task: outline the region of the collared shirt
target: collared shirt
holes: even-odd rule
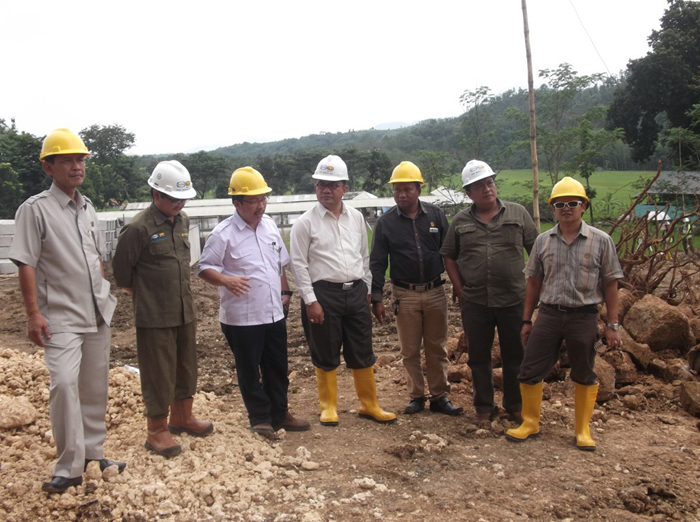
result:
[[[560,232],[558,224],[552,229],[538,236],[524,271],[527,276],[543,279],[540,301],[547,304],[575,307],[598,304],[604,301],[603,287],[604,283],[624,277],[613,241],[609,235],[602,231],[582,222],[579,232],[571,244],[567,244]]]
[[[90,201],[77,192],[75,202],[53,183],[49,189],[28,199],[18,209],[15,218],[15,232],[8,256],[16,264],[21,263],[35,268],[39,311],[46,320],[52,333],[68,332],[75,333],[96,332],[98,321],[95,307],[106,323],[110,324],[116,304],[116,298],[110,294],[110,283],[102,277],[99,246],[99,226],[96,213]]]
[[[136,327],[147,328],[160,328],[180,326],[195,321],[195,308],[190,283],[190,261],[189,218],[184,212],[180,212],[171,223],[152,202],[151,206],[138,214],[121,231],[112,264],[114,276],[117,283],[120,287],[132,288],[135,320]]]
[[[529,252],[538,234],[536,226],[526,209],[518,204],[498,200],[499,212],[486,224],[476,214],[476,210],[473,205],[457,214],[451,224],[441,250],[442,255],[457,260],[463,284],[463,299],[489,307],[503,307],[514,306],[524,301],[526,282],[522,272],[525,264],[523,249]]]
[[[390,260],[390,278],[394,281],[417,284],[434,281],[445,271],[440,249],[449,228],[443,210],[436,206],[419,200],[419,210],[415,218],[411,218],[402,213],[398,206],[392,207],[377,220],[373,236],[373,241],[370,257],[370,267],[372,274],[372,300],[381,302],[386,270]]]
[[[199,262],[198,273],[210,269],[225,275],[249,278],[250,290],[242,296],[237,296],[224,287],[218,287],[221,302],[219,313],[219,319],[221,323],[234,326],[248,326],[274,323],[284,318],[281,296],[281,279],[283,267],[290,262],[290,258],[276,225],[270,216],[264,215],[255,230],[243,220],[238,213],[234,214],[219,224],[208,237]]]
[[[319,202],[296,220],[291,231],[291,257],[295,283],[300,294],[307,305],[317,300],[311,284],[316,281],[347,282],[363,279],[369,292],[371,287],[371,273],[369,269],[369,253],[366,224],[361,212],[344,204],[338,219]]]

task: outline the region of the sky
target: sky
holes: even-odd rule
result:
[[[41,137],[62,126],[77,131],[92,125],[120,125],[137,137],[130,154],[161,154],[207,150],[244,142],[264,142],[321,133],[368,129],[382,124],[459,116],[465,110],[459,100],[462,93],[487,85],[494,95],[513,88],[527,88],[527,71],[521,0],[471,0],[237,1],[123,0],[119,2],[22,0],[3,3],[0,13],[0,117],[8,123],[15,117],[17,128]],[[536,87],[541,84],[537,71],[569,63],[578,74],[621,73],[630,59],[640,58],[649,51],[647,39],[667,8],[667,0],[526,0]]]

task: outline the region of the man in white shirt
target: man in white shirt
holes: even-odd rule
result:
[[[228,192],[232,197],[235,213],[215,228],[207,240],[199,262],[199,277],[218,288],[221,300],[219,316],[222,329],[234,355],[241,394],[247,410],[252,431],[270,439],[276,439],[276,430],[305,431],[311,427],[307,421],[294,418],[288,410],[287,395],[289,382],[288,378],[287,341],[285,310],[289,305],[291,294],[283,267],[289,262],[289,256],[275,223],[265,212],[268,193],[272,191],[258,171],[249,166],[233,171]]]
[[[338,426],[337,403],[337,368],[340,363],[341,346],[347,367],[352,369],[357,394],[360,401],[359,416],[383,423],[395,422],[396,415],[382,410],[377,400],[373,365],[376,359],[372,346],[372,324],[369,300],[371,285],[368,241],[365,221],[360,212],[343,204],[342,199],[347,190],[348,168],[340,157],[330,154],[319,163],[313,176],[318,203],[295,222],[291,232],[291,246],[292,266],[297,288],[302,298],[302,321],[316,373],[321,410],[321,425]]]

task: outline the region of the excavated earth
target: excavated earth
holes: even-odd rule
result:
[[[195,413],[215,424],[215,433],[204,439],[178,435],[184,453],[168,461],[144,450],[145,427],[138,375],[125,367],[137,367],[130,296],[115,289],[119,302],[113,325],[106,456],[129,463],[121,476],[113,467],[101,473],[95,463],[88,468],[83,485],[56,496],[41,492],[41,483],[51,477],[55,452],[48,415],[48,376],[41,351],[26,340],[24,313],[16,276],[0,276],[0,409],[26,418],[24,426],[0,429],[0,520],[251,521],[408,521],[603,520],[636,521],[700,520],[700,432],[697,419],[679,407],[679,382],[668,382],[640,371],[633,402],[618,394],[596,408],[591,429],[599,447],[596,452],[578,452],[573,443],[573,395],[563,371],[545,385],[541,437],[519,444],[507,441],[502,434],[511,424],[501,416],[486,426],[472,424],[471,388],[459,342],[461,331],[458,309],[449,309],[452,394],[453,403],[466,407],[462,416],[450,417],[425,411],[412,417],[401,413],[408,398],[393,317],[384,325],[374,324],[378,397],[383,408],[399,413],[396,424],[384,426],[359,418],[350,370],[339,368],[339,427],[322,427],[318,422],[318,400],[314,374],[301,327],[297,296],[289,317],[290,407],[294,414],[312,421],[310,432],[284,433],[273,443],[249,432],[231,354],[218,325],[218,292],[192,275],[198,311],[199,392],[195,398]]]

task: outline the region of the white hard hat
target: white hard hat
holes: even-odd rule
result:
[[[330,181],[345,181],[349,180],[347,167],[344,161],[339,156],[333,155],[329,155],[320,161],[312,177],[314,179]]]
[[[488,164],[482,161],[474,159],[469,161],[464,168],[462,172],[462,184],[463,188],[475,182],[488,177],[494,177],[496,175]]]
[[[148,181],[149,186],[160,192],[164,193],[175,199],[190,199],[195,197],[197,193],[192,184],[190,175],[187,169],[179,162],[175,160],[159,162],[154,169]]]

